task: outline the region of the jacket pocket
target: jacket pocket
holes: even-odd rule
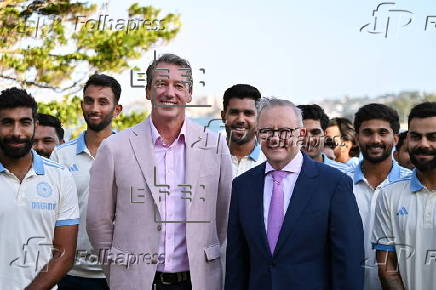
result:
[[[204,249],[205,254],[207,263],[208,262],[211,262],[221,257],[221,248],[219,244],[214,244],[216,245],[212,245]]]

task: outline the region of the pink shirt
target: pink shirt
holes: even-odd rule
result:
[[[303,156],[300,150],[295,157],[281,170],[285,171],[290,172],[283,180],[284,202],[284,215],[290,203],[290,201],[295,185],[297,179],[300,173],[303,162]],[[275,170],[267,160],[265,171],[265,180],[263,200],[264,212],[264,221],[266,230],[267,230],[269,209],[272,195],[273,185],[272,175],[269,173]]]
[[[187,188],[178,185],[185,184],[185,166],[186,146],[185,142],[186,126],[186,120],[177,139],[170,145],[164,144],[160,135],[150,118],[151,134],[154,147],[154,155],[156,167],[156,178],[157,184],[164,184],[169,185],[169,188],[159,188],[162,190],[168,190],[170,194],[162,194],[163,210],[161,218],[163,222],[162,225],[161,238],[159,248],[159,253],[165,253],[165,264],[158,264],[157,270],[161,272],[176,272],[189,271],[189,262],[187,253],[186,236],[186,199],[181,198],[187,195],[181,192]],[[171,223],[168,221],[178,221]]]

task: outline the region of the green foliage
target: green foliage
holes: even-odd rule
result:
[[[113,127],[118,130],[122,130],[128,128],[129,128],[139,123],[148,117],[148,112],[144,111],[142,112],[131,112],[131,113],[127,115],[123,113],[120,114],[117,118],[113,120]]]
[[[38,102],[38,112],[48,114],[56,117],[60,119],[63,126],[69,128],[77,126],[79,123],[82,113],[80,105],[81,99],[77,96],[67,95],[60,101],[52,101],[48,103]]]
[[[63,91],[78,87],[89,75],[78,77],[78,66],[84,64],[88,66],[85,71],[89,72],[100,71],[120,73],[130,68],[129,61],[138,59],[156,43],[173,39],[181,27],[179,16],[174,14],[161,15],[161,11],[151,6],[143,7],[136,3],[131,5],[128,10],[128,19],[115,20],[104,26],[96,21],[101,16],[96,14],[97,4],[79,3],[68,0],[52,0],[48,1],[36,0],[5,0],[0,3],[0,78],[13,80],[25,87],[32,87],[48,88]],[[139,26],[139,19],[143,25],[148,20],[147,25]],[[138,19],[135,25],[131,19]],[[69,80],[69,86],[62,86]]]

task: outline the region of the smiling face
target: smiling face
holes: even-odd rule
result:
[[[307,133],[305,139],[305,145],[302,149],[312,158],[319,158],[324,148],[324,132],[321,126],[320,120],[306,119],[302,121]]]
[[[407,137],[407,141],[410,158],[412,162],[416,167],[420,171],[424,172],[436,169],[436,117],[430,117],[426,118],[414,118],[410,121],[409,128],[409,132]]]
[[[359,145],[361,151],[363,155],[364,159],[372,163],[378,163],[388,159],[391,155],[393,147],[397,144],[399,138],[398,134],[394,134],[389,122],[379,119],[371,119],[373,120],[364,121],[360,126],[358,134],[356,134],[356,139]]]
[[[89,85],[86,89],[84,93],[84,97],[81,103],[84,118],[86,122],[89,129],[98,132],[110,126],[113,118],[119,115],[122,109],[121,105],[115,104],[115,97],[110,87],[106,87],[91,85]]]
[[[256,124],[256,108],[254,99],[246,98],[241,99],[237,98],[233,98],[229,100],[226,111],[221,112],[222,116],[228,136],[230,136],[230,141],[236,144],[240,145],[245,144],[252,140],[255,136]]]
[[[31,149],[36,125],[32,115],[32,109],[25,107],[18,107],[16,108],[0,110],[0,148],[3,154],[9,158],[18,159],[28,154]]]
[[[305,135],[305,130],[298,121],[293,109],[288,106],[272,106],[272,107],[264,109],[259,117],[258,124],[258,139],[260,142],[262,151],[273,168],[279,170],[288,164],[297,154],[301,147],[300,143],[298,139]],[[278,132],[274,132],[272,136],[268,138],[262,137],[262,130],[266,129],[272,129],[277,130],[282,129],[282,138],[281,139]],[[283,129],[292,129],[292,134],[287,133]]]
[[[49,158],[52,152],[56,146],[60,144],[59,138],[54,127],[46,126],[39,125],[36,129],[33,141],[33,149],[40,155]]]
[[[154,71],[150,87],[146,89],[147,99],[152,101],[153,105],[152,112],[153,121],[158,122],[165,122],[177,120],[181,121],[185,119],[186,104],[192,101],[191,93],[189,88],[188,79],[186,76],[186,69],[180,66],[163,62],[158,63]]]

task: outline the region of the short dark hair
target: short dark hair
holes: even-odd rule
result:
[[[85,94],[85,90],[91,85],[105,87],[109,87],[111,88],[115,98],[114,101],[115,104],[118,104],[121,94],[121,87],[118,81],[114,78],[110,76],[103,74],[93,74],[88,80],[85,85],[83,89],[83,94]]]
[[[230,99],[235,98],[241,99],[248,98],[254,100],[255,102],[256,108],[258,103],[261,98],[261,94],[258,89],[250,85],[246,84],[236,84],[226,90],[223,97],[223,110],[226,111]]]
[[[301,109],[302,113],[303,120],[310,119],[314,120],[319,121],[322,129],[325,131],[327,127],[329,122],[329,118],[325,112],[320,106],[316,104],[311,104],[313,105],[298,105],[297,107]]]
[[[410,125],[411,120],[414,118],[421,118],[436,117],[436,102],[425,102],[415,106],[412,108],[408,117],[408,125]]]
[[[11,109],[19,107],[32,108],[32,118],[36,121],[37,111],[37,103],[34,98],[23,89],[15,88],[17,87],[14,87],[3,90],[0,94],[0,110],[7,109]]]
[[[39,113],[37,115],[37,119],[39,123],[39,125],[44,126],[53,127],[60,141],[61,140],[64,138],[64,130],[59,119],[53,116],[47,114]]]
[[[355,113],[354,124],[354,128],[358,134],[360,127],[363,122],[376,119],[383,120],[389,122],[390,126],[394,133],[398,135],[400,126],[399,117],[397,111],[387,105],[375,103],[371,103],[363,106],[359,108],[359,110]]]
[[[404,145],[405,141],[405,140],[407,136],[408,131],[405,131],[399,134],[399,139],[397,145],[395,147],[396,151],[400,151],[401,147]]]
[[[182,58],[177,55],[173,54],[163,54],[163,55],[158,58],[159,59],[154,59],[150,65],[148,67],[146,71],[146,87],[147,89],[151,88],[153,78],[153,74],[156,67],[159,63],[166,63],[175,65],[187,69],[184,73],[188,80],[187,80],[189,88],[189,92],[192,92],[193,83],[192,70],[191,66],[187,60]]]

